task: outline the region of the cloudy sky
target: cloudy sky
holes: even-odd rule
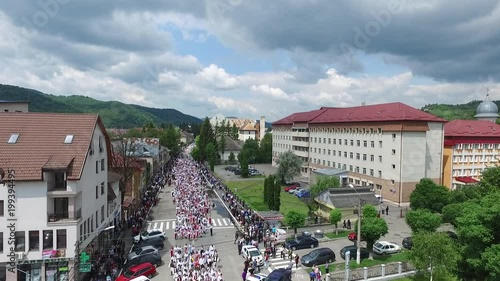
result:
[[[219,113],[229,116],[256,118],[264,114],[269,121],[274,121],[294,112],[314,109],[324,106],[348,106],[398,101],[417,107],[430,103],[463,103],[476,99],[485,99],[486,88],[490,88],[492,99],[500,99],[500,3],[496,0],[469,1],[461,0],[272,0],[42,0],[38,1],[0,1],[0,83],[22,86],[57,95],[84,95],[103,100],[113,100],[162,108],[173,108],[198,117],[210,116]]]

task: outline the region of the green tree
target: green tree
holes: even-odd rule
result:
[[[280,155],[276,162],[278,166],[277,173],[278,176],[281,181],[288,180],[292,180],[295,176],[299,176],[301,172],[302,160],[290,150],[288,150]]]
[[[226,121],[224,118],[221,122],[220,128],[219,129],[219,133],[221,137],[227,136]]]
[[[433,280],[454,280],[453,277],[456,274],[460,258],[460,254],[455,244],[446,234],[433,232],[421,232],[412,236],[412,251],[409,252],[409,258],[411,262],[419,271],[423,275],[429,280],[432,271]]]
[[[302,213],[300,213],[294,210],[290,210],[285,216],[285,221],[286,225],[287,225],[294,229],[294,233],[297,234],[297,228],[303,227],[305,224],[306,219],[306,215]]]
[[[235,140],[239,139],[239,130],[235,123],[233,123],[231,129],[231,138],[233,138]]]
[[[241,157],[243,157],[243,154],[247,159],[248,163],[251,164],[257,163],[258,158],[259,144],[256,140],[252,139],[247,139],[244,144],[238,156],[238,157],[241,162]]]
[[[229,164],[233,165],[234,163],[235,165],[236,159],[236,158],[233,152],[231,151],[228,158],[229,162]]]
[[[269,203],[269,182],[270,176],[269,176],[264,179],[264,183],[263,198],[263,202],[267,204]]]
[[[481,182],[478,184],[481,189],[486,193],[496,192],[500,191],[500,167],[496,166],[492,167],[489,167],[483,170]]]
[[[213,143],[208,143],[205,150],[206,150],[206,155],[211,171],[214,171],[215,161],[216,163],[217,157],[217,151]]]
[[[486,249],[484,253],[481,256],[486,269],[489,273],[490,275],[490,279],[495,280],[500,280],[500,244],[495,244],[490,247]]]
[[[190,154],[193,159],[197,161],[200,161],[200,151],[198,147],[196,146],[194,147],[192,148],[194,149],[192,149]]]
[[[457,223],[456,220],[462,213],[462,203],[453,203],[445,206],[442,210],[442,219],[443,223],[449,223],[456,227]]]
[[[207,157],[206,148],[209,143],[216,144],[215,137],[215,135],[212,129],[212,127],[208,118],[209,117],[206,117],[201,127],[201,129],[199,137],[199,141],[197,144],[199,150],[200,160],[201,161],[206,161]]]
[[[226,147],[226,141],[225,136],[221,136],[218,143],[218,149],[221,153],[223,159],[224,157],[224,155]]]
[[[363,206],[363,210],[361,224],[361,236],[366,241],[367,247],[371,254],[373,248],[373,244],[383,236],[388,233],[388,227],[386,222],[384,219],[377,216],[377,212],[374,206],[368,204]],[[357,233],[357,223],[355,226],[355,230]]]
[[[240,160],[240,167],[241,177],[244,178],[248,178],[249,176],[249,164],[247,159],[246,156],[243,156]],[[242,153],[238,154],[241,155],[241,154]]]
[[[405,221],[410,228],[414,234],[424,231],[429,232],[435,232],[437,228],[441,225],[441,217],[437,214],[433,213],[426,209],[419,209],[415,210],[412,210],[407,213],[405,217]]]
[[[413,209],[427,209],[433,212],[441,213],[443,207],[449,203],[450,197],[450,192],[448,188],[442,185],[438,185],[428,178],[424,178],[417,184],[414,191],[410,195],[410,207]]]
[[[335,225],[335,230],[338,235],[338,223],[341,221],[342,217],[342,213],[339,209],[335,208],[336,209],[332,209],[330,213],[329,220],[330,223]]]
[[[160,136],[160,143],[166,147],[170,150],[170,154],[174,156],[179,154],[180,152],[180,141],[181,135],[180,130],[169,123],[165,125],[166,127],[162,132]]]
[[[280,210],[281,202],[281,185],[279,181],[278,181],[275,176],[273,179],[273,183],[272,194],[273,202],[272,207],[270,207],[271,210],[278,211]]]
[[[340,186],[340,182],[338,177],[336,176],[318,176],[316,180],[316,183],[311,186],[310,189],[311,198],[315,198],[316,197],[323,192],[331,188],[339,187]]]
[[[225,131],[226,135],[232,138],[231,128],[230,123],[228,120],[226,123],[226,127]]]
[[[270,210],[272,210],[274,209],[275,199],[275,191],[274,193],[276,177],[274,175],[270,175],[266,178],[267,180],[267,187],[265,190],[264,196],[266,197],[265,201],[267,204]]]
[[[463,186],[458,186],[454,191],[453,189],[450,193],[450,203],[462,203],[472,199],[480,199],[482,196],[482,188],[478,185],[465,185]]]
[[[266,133],[260,142],[259,148],[258,151],[258,158],[257,162],[260,163],[271,163],[272,161],[272,134],[270,133]]]

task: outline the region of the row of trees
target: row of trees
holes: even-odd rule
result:
[[[475,185],[461,187],[451,191],[444,187],[437,185],[429,179],[422,179],[416,187],[410,197],[411,211],[407,213],[406,220],[413,233],[413,247],[411,258],[416,267],[423,270],[427,274],[431,273],[425,270],[432,265],[434,278],[442,280],[452,280],[457,277],[466,280],[500,280],[500,269],[499,265],[500,253],[500,166],[484,169],[481,182]],[[454,241],[446,235],[435,231],[443,223],[451,223],[458,234],[458,241]]]
[[[271,175],[264,179],[264,184],[263,201],[268,205],[269,209],[274,211],[278,211],[280,210],[281,198],[280,199],[281,191],[281,185],[278,179],[275,175]]]

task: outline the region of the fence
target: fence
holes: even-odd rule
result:
[[[393,276],[396,275],[401,275],[404,273],[413,272],[416,268],[408,262],[398,262],[396,263],[383,264],[378,266],[368,267],[353,269],[347,269],[347,271],[341,271],[332,273],[325,279],[328,281],[345,281],[364,280],[368,280],[373,278]],[[348,279],[345,278],[348,276]]]

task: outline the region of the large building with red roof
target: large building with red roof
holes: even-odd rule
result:
[[[302,175],[308,178],[313,170],[328,168],[348,171],[348,177],[342,180],[343,184],[348,184],[370,186],[385,199],[398,204],[407,203],[411,193],[421,178],[431,178],[437,183],[441,183],[442,169],[444,130],[445,120],[402,103],[397,102],[383,104],[358,106],[345,108],[325,107],[312,111],[295,113],[273,123],[273,164],[282,152],[291,150],[303,160]]]
[[[483,170],[489,166],[494,166],[498,164],[498,156],[500,153],[500,125],[494,123],[498,117],[498,108],[496,104],[487,99],[480,104],[476,110],[476,118],[479,120],[457,120],[451,121],[445,124],[445,133],[443,163],[443,184],[451,189],[454,189],[461,185],[474,184],[480,180]]]

